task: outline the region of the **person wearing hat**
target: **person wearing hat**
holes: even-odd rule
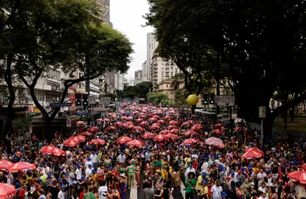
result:
[[[61,184],[59,193],[58,194],[57,198],[60,199],[65,199],[65,192],[66,186],[63,184]]]

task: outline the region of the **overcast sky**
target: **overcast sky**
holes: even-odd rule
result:
[[[134,79],[134,72],[137,70],[142,69],[142,64],[146,59],[146,37],[147,33],[153,31],[153,27],[142,27],[145,23],[145,19],[143,19],[143,15],[145,15],[148,11],[149,6],[147,0],[110,0],[110,19],[112,23],[114,28],[126,35],[133,44],[134,54],[132,55],[133,59],[132,63],[130,65],[130,69],[126,77],[129,79]]]

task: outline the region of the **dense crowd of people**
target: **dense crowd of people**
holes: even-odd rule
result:
[[[25,199],[121,199],[125,199],[130,196],[129,191],[137,186],[143,193],[140,199],[166,199],[179,197],[183,195],[185,199],[197,198],[202,199],[248,199],[252,198],[267,199],[281,199],[302,198],[306,196],[303,181],[291,179],[288,173],[301,170],[305,160],[304,148],[305,144],[302,140],[298,140],[291,144],[281,140],[277,143],[267,140],[260,146],[260,133],[253,129],[247,128],[238,122],[236,125],[215,123],[211,120],[201,115],[193,115],[189,118],[172,108],[158,108],[153,106],[127,103],[122,103],[119,110],[95,121],[95,125],[87,125],[83,121],[78,123],[79,128],[72,137],[83,136],[78,140],[69,139],[57,132],[54,139],[49,142],[44,142],[33,136],[31,140],[15,142],[11,153],[2,150],[2,160],[9,160],[13,162],[27,162],[37,165],[35,169],[14,172],[4,171],[0,172],[0,182],[11,184],[15,186],[17,191],[14,198]],[[58,155],[46,154],[40,150],[47,146],[57,147],[66,153]],[[254,157],[244,155],[249,149],[257,149],[259,153],[252,153]],[[212,137],[222,142],[206,143],[207,139]],[[94,139],[100,141],[94,143]]]

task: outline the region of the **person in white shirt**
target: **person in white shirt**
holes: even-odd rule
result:
[[[222,199],[222,193],[223,189],[220,185],[220,182],[217,180],[215,184],[216,185],[213,185],[211,189],[212,195],[212,199]]]
[[[92,152],[92,154],[90,156],[91,161],[93,165],[94,169],[97,169],[98,163],[98,155],[94,152]]]
[[[117,156],[117,161],[120,163],[124,163],[126,159],[126,157],[124,153],[122,151],[118,157]]]
[[[61,185],[61,189],[58,193],[58,194],[57,198],[60,199],[65,199],[65,193],[64,195],[65,185]]]
[[[93,165],[92,160],[91,162],[91,158],[87,158],[87,160],[84,165],[86,169],[87,168],[88,168],[89,165]]]
[[[207,159],[205,159],[201,167],[202,172],[203,172],[207,173],[209,164],[208,165]]]
[[[265,194],[267,193],[261,193],[260,197],[257,199],[268,199],[267,195]]]
[[[75,171],[76,179],[79,180],[80,180],[82,175],[82,171],[79,164],[77,164],[77,169]]]
[[[86,178],[93,176],[92,175],[92,166],[93,165],[89,164],[85,171]]]
[[[264,178],[268,176],[267,175],[263,170],[264,169],[260,169],[260,171],[257,175],[258,184],[260,185],[264,182]]]
[[[107,194],[108,190],[108,188],[106,184],[106,182],[104,179],[101,183],[101,185],[98,189],[99,197],[99,199],[106,199]]]
[[[196,171],[192,166],[191,164],[187,166],[189,167],[186,169],[185,176],[187,178],[189,173],[191,172],[196,173]]]

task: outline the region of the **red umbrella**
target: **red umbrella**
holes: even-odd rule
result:
[[[171,125],[166,128],[170,130],[174,129],[178,129],[178,127],[174,125]]]
[[[165,134],[170,133],[170,131],[165,129],[165,130],[160,131],[159,133],[161,134]]]
[[[200,124],[196,124],[190,129],[196,131],[198,130],[201,130],[202,129],[202,125]]]
[[[217,129],[218,128],[223,127],[223,124],[219,123],[218,123],[214,125]]]
[[[160,126],[156,123],[155,123],[151,125],[150,129],[160,129]]]
[[[133,146],[140,147],[144,145],[144,143],[138,140],[132,140],[126,143],[127,146]]]
[[[225,132],[223,130],[218,128],[219,129],[215,129],[211,131],[214,133],[219,134],[223,134]]]
[[[183,122],[181,126],[183,127],[184,126],[188,127],[190,124],[189,122],[184,122],[184,124]]]
[[[172,133],[169,133],[164,136],[171,139],[178,139],[181,137],[177,135]]]
[[[66,154],[66,152],[56,147],[52,146],[46,146],[42,147],[39,151],[40,153],[52,155],[59,156],[65,156]]]
[[[135,126],[134,129],[134,130],[143,131],[145,130],[143,128],[139,126]]]
[[[152,122],[156,122],[158,119],[154,117],[148,119],[150,120],[148,121]]]
[[[244,128],[240,126],[236,127],[233,129],[236,131],[245,131],[245,128]]]
[[[146,121],[141,122],[139,125],[142,126],[148,126],[150,124]]]
[[[205,140],[205,144],[215,146],[219,148],[224,148],[224,144],[222,140],[218,138],[214,137],[211,137]]]
[[[21,171],[31,170],[36,168],[35,164],[31,164],[27,162],[18,162],[14,164],[10,167],[9,167],[8,171],[12,173],[16,172]]]
[[[13,163],[7,160],[0,160],[0,170],[7,170],[11,165],[12,167]]]
[[[246,151],[241,157],[242,159],[246,159],[259,158],[263,156],[264,154],[263,152],[256,148],[251,148],[253,149],[246,150]]]
[[[264,154],[263,151],[262,151],[256,147],[248,147],[250,148],[246,148],[245,151],[246,152],[253,150],[254,151]]]
[[[105,129],[107,131],[115,131],[116,129],[116,127],[114,126],[110,126]]]
[[[172,128],[171,133],[179,133],[181,131],[178,129],[173,129]]]
[[[105,140],[99,139],[94,139],[90,141],[89,144],[100,145],[105,145],[106,141],[105,143]]]
[[[103,119],[102,118],[98,118],[97,120],[96,118],[96,122],[103,122]]]
[[[81,135],[88,136],[92,136],[92,133],[91,133],[87,131],[82,133],[81,134]]]
[[[173,120],[168,123],[171,125],[178,125],[178,122],[174,120]]]
[[[162,124],[166,123],[165,122],[164,120],[158,120],[157,123]]]
[[[156,136],[152,139],[155,141],[163,141],[166,137],[164,135],[160,134]]]
[[[131,138],[124,136],[120,137],[117,139],[117,142],[121,143],[119,144],[124,144],[132,140]]]
[[[69,147],[73,147],[78,145],[80,142],[76,139],[75,139],[72,137],[68,139],[63,142],[64,145]]]
[[[186,132],[185,131],[184,136],[196,135],[197,133],[196,132],[191,130],[191,131]]]
[[[12,185],[4,183],[0,183],[0,199],[2,199],[13,198],[16,194],[16,188]]]
[[[105,118],[104,121],[105,123],[109,123],[111,121],[107,118]]]
[[[199,143],[200,141],[196,139],[192,138],[188,138],[190,139],[183,140],[185,141],[181,144],[186,145],[191,145],[195,143]]]
[[[146,132],[142,137],[142,138],[146,139],[154,137],[156,134],[150,132]]]
[[[143,120],[139,118],[140,119],[136,119],[136,122],[139,123],[143,121]]]
[[[82,135],[78,135],[73,138],[71,139],[76,139],[80,142],[85,142],[86,141],[86,137]]]
[[[299,181],[300,184],[306,184],[306,171],[294,171],[287,174],[288,178],[295,182]]]
[[[306,172],[306,163],[304,163],[301,168],[305,170]]]
[[[88,131],[93,132],[95,132],[99,130],[99,128],[94,126],[95,127],[90,127],[88,130]]]
[[[77,121],[76,124],[79,125],[84,125],[86,123],[83,121]]]

